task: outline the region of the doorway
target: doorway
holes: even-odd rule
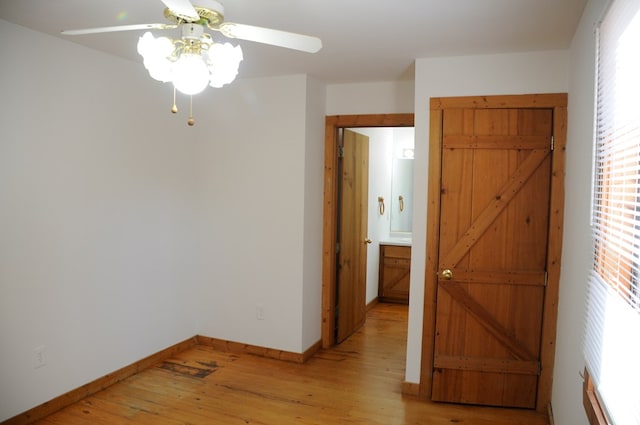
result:
[[[325,127],[325,165],[324,198],[323,247],[322,298],[322,347],[328,348],[336,344],[336,268],[337,238],[338,222],[337,217],[339,205],[338,198],[339,194],[338,185],[340,176],[338,164],[339,140],[339,133],[344,129],[350,128],[377,127],[414,127],[414,114],[378,114],[376,115],[355,115],[327,116]]]

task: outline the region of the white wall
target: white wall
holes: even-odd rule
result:
[[[396,82],[359,83],[353,84],[334,84],[326,86],[327,98],[326,115],[365,114],[402,113],[412,113],[414,109],[414,81],[409,81]]]
[[[192,255],[197,242],[195,151],[184,121],[176,121],[169,112],[171,94],[145,76],[139,66],[0,21],[0,90],[2,94],[0,109],[0,344],[0,421],[191,336],[197,333],[194,284],[198,271]],[[45,367],[33,369],[33,348],[44,345]]]
[[[595,24],[600,17],[608,0],[591,0],[586,7],[572,43],[570,62],[571,75],[569,92],[568,121],[568,135],[565,185],[566,183],[564,233],[558,319],[556,358],[552,404],[557,424],[588,424],[582,405],[582,379],[579,374],[584,370],[582,348],[586,291],[586,284],[593,254],[589,213],[592,175],[595,62]]]
[[[324,85],[303,75],[242,81],[194,97],[195,127],[187,127],[188,99],[178,95],[178,115],[171,115],[171,86],[151,80],[141,66],[0,21],[0,88],[4,96],[0,111],[0,301],[0,421],[196,334],[301,353],[321,338],[321,273],[324,113]],[[33,349],[45,345],[46,367],[33,369]],[[265,319],[257,320],[256,308],[261,307]]]
[[[322,276],[322,236],[324,180],[324,133],[325,123],[324,114],[326,101],[324,84],[307,76],[307,88],[305,166],[305,196],[304,232],[302,236],[303,252],[303,294],[302,301],[303,307],[302,324],[301,351],[305,350],[321,339]]]
[[[301,352],[304,266],[321,265],[321,255],[313,259],[304,255],[321,252],[321,209],[312,213],[304,208],[316,205],[321,197],[322,165],[314,165],[307,182],[306,155],[322,150],[321,135],[314,140],[316,145],[306,146],[307,125],[318,128],[323,121],[322,111],[316,107],[314,117],[307,117],[306,76],[239,80],[206,100],[212,126],[211,132],[205,130],[201,139],[199,156],[205,215],[212,218],[204,223],[205,282],[199,294],[206,302],[200,333],[208,336],[289,351]],[[305,199],[305,185],[316,190],[311,198]],[[262,309],[263,319],[258,319],[257,309]],[[314,281],[320,286],[320,278],[316,276]],[[307,242],[312,250],[305,252]],[[315,159],[322,164],[322,155]],[[310,221],[316,216],[313,229]],[[320,327],[320,314],[316,323]]]

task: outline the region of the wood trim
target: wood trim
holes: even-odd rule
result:
[[[505,145],[508,145],[508,149],[522,149],[526,150],[537,149],[547,149],[549,146],[549,138],[546,136],[510,136],[492,135],[488,136],[468,135],[451,135],[443,137],[443,144],[445,148],[458,149],[505,149]]]
[[[302,363],[304,363],[314,356],[322,347],[322,340],[319,340],[302,353],[301,362]]]
[[[322,286],[322,307],[321,312],[322,326],[321,331],[322,347],[329,348],[335,344],[335,289],[337,214],[337,153],[338,133],[340,128],[374,127],[409,127],[414,126],[414,113],[401,114],[344,115],[326,116],[325,123],[324,188],[323,215]]]
[[[319,340],[303,353],[297,353],[281,350],[224,340],[205,336],[197,335],[196,340],[199,345],[208,346],[220,351],[241,354],[249,354],[279,360],[297,363],[303,363],[313,356],[321,347],[322,342]]]
[[[376,306],[379,303],[379,299],[380,298],[376,297],[366,305],[366,311],[368,312]]]
[[[534,286],[545,286],[545,272],[531,272],[527,271],[517,272],[498,272],[469,270],[469,271],[455,269],[453,278],[449,281],[454,282],[460,281],[470,285],[477,284],[492,284],[511,285]]]
[[[79,401],[108,387],[126,379],[164,360],[193,347],[197,344],[196,337],[192,337],[184,341],[178,343],[106,375],[75,389],[63,394],[35,407],[13,417],[3,422],[2,425],[23,425],[30,424],[52,414],[61,409]]]
[[[562,107],[566,108],[568,104],[568,97],[566,93],[557,93],[553,94],[536,94],[514,95],[471,96],[432,98],[430,101],[430,109],[439,110],[437,109],[471,108],[475,109],[488,108],[553,108]]]
[[[329,348],[335,344],[335,285],[337,225],[337,202],[338,192],[337,188],[338,174],[337,162],[338,142],[338,117],[326,117],[325,129],[324,192],[323,227],[322,292],[321,329],[322,348]]]
[[[327,116],[326,120],[334,123],[334,127],[339,128],[377,127],[409,127],[414,126],[414,113],[398,113],[396,114],[372,114],[362,115],[358,114],[354,115],[341,115]]]
[[[427,218],[426,239],[426,254],[423,321],[421,365],[420,394],[425,397],[431,398],[431,394],[433,378],[433,358],[435,342],[436,303],[437,288],[438,254],[439,246],[438,241],[440,214],[441,160],[442,154],[441,148],[442,144],[442,129],[443,111],[438,109],[431,109],[430,114],[429,161]]]
[[[598,398],[597,393],[586,367],[584,371],[583,392],[583,405],[590,425],[609,425],[606,416]]]
[[[552,154],[551,194],[549,214],[549,221],[548,250],[546,267],[548,276],[545,298],[542,328],[541,351],[540,359],[542,368],[538,386],[538,395],[536,410],[543,413],[551,402],[556,344],[556,333],[558,313],[559,286],[560,280],[564,217],[565,179],[565,164],[567,133],[567,94],[558,94],[557,98],[558,104],[554,109],[554,126],[553,130],[554,140],[554,150]]]
[[[402,384],[401,393],[404,394],[402,395],[419,397],[420,395],[420,385],[421,384],[404,381]]]
[[[548,408],[548,415],[549,425],[555,425],[555,422],[553,412],[552,405],[553,404],[549,403]]]
[[[553,132],[555,147],[552,153],[552,168],[547,267],[548,277],[545,300],[542,328],[541,365],[536,406],[536,410],[542,413],[547,413],[550,402],[555,358],[555,346],[563,229],[564,201],[564,184],[568,95],[565,93],[549,94],[451,97],[445,98],[431,98],[430,106],[429,173],[427,215],[427,253],[425,277],[425,296],[424,303],[420,393],[427,397],[431,396],[435,321],[435,304],[437,288],[438,252],[438,225],[440,218],[440,170],[442,136],[441,129],[443,109],[458,108],[553,108],[554,112]]]
[[[434,361],[434,368],[477,371],[499,373],[507,373],[529,375],[539,375],[540,371],[539,362],[535,361],[527,361],[507,359],[499,359],[477,358],[458,356],[450,356],[436,355]]]

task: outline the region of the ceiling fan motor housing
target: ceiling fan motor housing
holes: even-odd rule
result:
[[[196,23],[186,23],[181,26],[182,34],[182,38],[188,40],[199,40],[203,37],[204,30],[203,26]]]
[[[198,20],[193,16],[186,16],[178,13],[167,7],[164,11],[164,16],[169,20],[177,24],[190,23],[198,23],[202,25],[212,26],[216,26],[220,24],[224,21],[224,7],[219,2],[212,0],[199,0],[200,5],[194,5],[193,7],[198,15]]]

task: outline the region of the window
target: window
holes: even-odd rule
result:
[[[585,352],[588,381],[585,387],[593,390],[592,397],[602,408],[602,416],[615,425],[640,425],[640,93],[640,0],[613,0],[598,30],[598,66],[596,132],[592,218],[594,242],[594,262],[589,284],[586,321]]]

